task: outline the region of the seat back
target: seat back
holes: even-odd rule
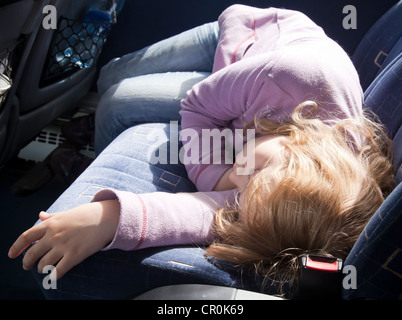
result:
[[[365,105],[369,108],[379,117],[381,121],[386,127],[388,135],[393,140],[394,156],[394,163],[397,183],[401,182],[402,174],[402,128],[401,130],[402,122],[402,47],[399,55],[385,68],[365,92]]]
[[[352,59],[360,76],[361,83],[364,91],[368,88],[378,74],[382,72],[388,64],[393,61],[396,55],[400,52],[402,45],[401,41],[402,29],[402,1],[399,1],[390,9],[373,25],[359,44],[352,57]]]
[[[396,172],[396,181],[398,185],[394,191],[387,198],[369,222],[358,239],[347,258],[344,264],[356,267],[357,289],[343,287],[343,298],[348,299],[366,298],[371,299],[400,299],[402,295],[402,239],[401,235],[402,225],[402,126],[402,72],[401,27],[395,32],[399,35],[399,39],[395,39],[393,48],[389,48],[395,57],[392,61],[388,61],[386,65],[365,92],[365,104],[376,113],[387,128],[390,137],[393,141],[394,153],[394,164]],[[398,9],[401,17],[402,2],[399,2],[392,10]],[[386,23],[387,19],[381,19],[379,27],[382,23]],[[391,16],[387,13],[386,17]]]
[[[4,131],[4,138],[0,141],[0,165],[5,163],[18,153],[18,151],[39,134],[41,130],[61,115],[71,113],[77,109],[79,100],[89,91],[96,74],[96,64],[100,53],[112,26],[116,21],[106,18],[106,14],[95,16],[94,12],[100,12],[103,8],[96,11],[94,5],[99,5],[93,0],[20,0],[24,2],[32,2],[39,11],[36,15],[36,27],[28,36],[30,40],[30,51],[25,57],[24,63],[19,76],[20,81],[16,82],[13,97],[9,102],[7,117],[3,122],[7,127]],[[52,19],[57,20],[56,27],[47,27],[41,23],[45,18],[43,11],[48,4],[53,9]],[[3,29],[12,28],[11,22]],[[119,1],[120,10],[124,1]],[[113,2],[107,2],[109,6]]]
[[[343,285],[343,299],[401,299],[402,293],[402,239],[401,235],[402,225],[402,182],[398,186],[377,211],[365,228],[349,254],[345,262],[345,266],[354,266],[356,269],[356,289]]]
[[[46,0],[37,1],[31,0],[23,0],[19,1],[1,1],[0,8],[0,47],[0,159],[7,141],[7,135],[9,131],[9,119],[13,111],[13,102],[15,98],[15,91],[18,86],[22,71],[25,65],[26,59],[30,51],[32,40],[35,36],[35,31],[40,24],[40,20],[41,6],[46,5]]]

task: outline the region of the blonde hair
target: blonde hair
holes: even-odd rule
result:
[[[275,123],[266,119],[256,119],[253,124],[259,133],[286,136],[285,160],[282,166],[274,172],[268,170],[262,170],[251,179],[246,189],[243,204],[220,209],[216,214],[215,222],[217,239],[206,251],[208,255],[240,265],[250,266],[266,279],[280,284],[279,289],[285,284],[292,286],[298,275],[300,256],[305,253],[313,253],[345,259],[348,253],[371,217],[392,189],[394,181],[392,163],[390,159],[390,142],[381,125],[366,114],[362,118],[339,120],[336,124],[328,125],[318,119],[308,118],[309,113],[318,106],[310,101],[299,105],[286,123]],[[364,138],[361,146],[352,142],[357,134]],[[240,211],[247,216],[247,219],[238,219]]]

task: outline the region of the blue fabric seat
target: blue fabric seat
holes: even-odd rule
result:
[[[357,290],[343,290],[343,298],[348,299],[368,298],[373,299],[400,299],[402,295],[402,238],[401,234],[402,226],[402,91],[402,1],[400,1],[381,18],[370,30],[357,49],[353,57],[363,79],[363,83],[370,83],[365,93],[365,103],[381,120],[387,128],[389,136],[393,140],[394,154],[394,163],[396,174],[396,188],[377,211],[365,228],[345,261],[345,265],[353,265],[357,272]],[[384,55],[385,59],[379,64],[379,55]]]
[[[402,3],[400,0],[378,20],[370,29],[359,44],[352,57],[354,63],[359,74],[361,83],[364,91],[368,88],[378,74],[388,66],[401,51],[402,45],[401,39],[402,31],[402,22],[401,15]]]
[[[379,117],[382,123],[384,123],[387,129],[389,137],[393,140],[394,152],[394,164],[396,172],[396,180],[398,184],[401,180],[402,168],[401,169],[402,157],[402,111],[402,57],[402,48],[401,46],[399,55],[379,74],[370,86],[365,92],[365,105],[369,108]]]
[[[402,128],[402,59],[401,26],[402,0],[377,22],[362,41],[353,58],[361,76],[364,89],[366,106],[376,113],[387,127],[395,148],[395,156],[394,161],[397,174],[397,187],[377,211],[366,227],[345,261],[345,265],[353,265],[357,272],[357,289],[343,289],[343,299],[367,298],[372,299],[396,299],[401,297],[402,289],[402,238],[400,234],[402,227]],[[228,264],[217,266],[205,259],[202,247],[179,247],[144,249],[134,253],[115,250],[97,253],[70,271],[64,278],[59,281],[57,290],[44,290],[45,295],[49,298],[123,298],[141,293],[154,287],[172,284],[191,283],[222,285],[257,291],[261,289],[261,279],[239,272]],[[102,188],[118,188],[134,192],[129,179],[137,179],[130,170],[133,166],[141,166],[140,172],[153,175],[155,183],[144,185],[143,192],[161,191],[178,192],[181,188],[173,190],[162,176],[167,173],[179,178],[185,189],[189,182],[184,171],[169,172],[169,167],[149,167],[141,155],[126,146],[135,143],[147,136],[145,130],[161,130],[168,136],[167,126],[163,124],[150,124],[130,128],[117,138],[52,206],[48,211],[53,212],[63,210],[89,201],[96,192]],[[276,293],[276,288],[268,286],[266,293]],[[35,276],[41,284],[43,277],[34,272]],[[122,283],[122,274],[127,275]]]
[[[402,238],[401,234],[402,226],[402,188],[401,177],[402,169],[401,165],[402,157],[402,89],[402,52],[398,57],[385,68],[366,91],[366,103],[380,118],[386,124],[395,149],[394,163],[397,174],[396,179],[399,184],[374,215],[355,244],[346,260],[344,265],[353,265],[357,272],[357,290],[343,290],[344,299],[368,298],[373,299],[396,299],[401,298],[402,290]]]

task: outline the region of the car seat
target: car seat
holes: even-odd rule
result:
[[[401,51],[402,47],[402,42],[401,38],[402,30],[401,12],[402,2],[399,1],[380,18],[368,31],[355,50],[352,57],[353,62],[359,74],[362,87],[365,92],[377,75],[379,75],[395,58]]]
[[[397,175],[396,180],[398,185],[377,211],[367,225],[344,262],[345,267],[350,265],[356,267],[357,281],[357,288],[344,288],[339,296],[345,299],[400,299],[402,291],[402,255],[401,251],[402,239],[400,232],[402,225],[402,189],[401,178],[402,142],[402,115],[401,111],[402,97],[402,78],[401,27],[402,0],[382,17],[368,33],[359,46],[353,59],[359,70],[360,75],[370,83],[365,91],[365,104],[376,113],[387,127],[395,149],[394,163]],[[231,299],[243,298],[262,299],[269,299],[270,295],[246,295],[244,291],[259,291],[261,279],[253,278],[256,282],[244,280],[236,269],[225,263],[216,268],[203,258],[203,249],[198,247],[188,246],[184,247],[152,248],[138,251],[134,254],[120,250],[100,252],[92,256],[69,272],[66,278],[61,279],[61,284],[65,290],[71,293],[71,298],[92,298],[98,296],[99,292],[114,285],[116,274],[123,273],[142,264],[146,269],[143,281],[147,283],[150,270],[160,270],[159,277],[160,288],[148,287],[150,291],[143,293],[135,291],[132,279],[119,283],[118,287],[121,292],[134,295],[137,299],[202,299],[206,298]],[[68,209],[72,203],[76,205],[87,202],[101,188],[124,188],[130,191],[130,165],[139,165],[124,154],[121,158],[117,153],[125,153],[131,139],[137,139],[146,133],[141,132],[134,136],[136,127],[124,131],[65,192],[50,208],[49,213]],[[74,294],[75,289],[85,285],[91,287],[84,297],[81,293]],[[366,37],[379,36],[375,46],[367,47],[371,42]],[[56,299],[59,293],[46,291],[45,296]],[[363,61],[361,57],[364,52],[374,58]],[[103,298],[116,298],[112,293],[106,292]],[[91,277],[84,278],[82,274],[88,274],[87,270],[91,270]],[[394,34],[392,44],[384,40],[391,39],[389,33]],[[149,130],[157,128],[158,124],[149,124]],[[264,292],[275,295],[276,288]],[[388,46],[383,47],[379,44],[383,39]],[[388,57],[381,63],[379,59],[383,56]],[[40,282],[44,279],[34,272]],[[384,28],[392,23],[392,28]],[[139,129],[145,130],[146,126]]]
[[[360,59],[362,53],[366,51],[366,57],[371,57],[370,61],[364,61],[366,80],[378,71],[378,74],[365,91],[365,105],[377,114],[388,130],[389,137],[393,140],[394,154],[394,163],[397,187],[377,211],[363,231],[347,258],[344,264],[355,266],[357,271],[357,280],[358,290],[343,290],[343,297],[347,299],[367,298],[374,299],[400,299],[402,294],[402,238],[400,232],[402,228],[402,110],[402,17],[402,0],[387,12],[369,32],[356,52],[354,59]],[[380,66],[379,62],[379,56],[387,57]]]
[[[365,298],[380,299],[391,298],[396,299],[401,298],[402,290],[402,254],[401,250],[402,238],[400,234],[402,227],[402,127],[402,31],[402,1],[400,1],[379,20],[368,33],[354,55],[354,63],[361,66],[360,70],[364,83],[371,83],[365,92],[365,102],[368,107],[375,112],[386,126],[390,137],[393,141],[397,188],[391,194],[369,222],[344,263],[356,266],[358,277],[358,290],[348,290],[343,292],[343,298],[348,299]],[[374,77],[374,81],[369,81]]]
[[[96,24],[91,21],[84,22],[85,16],[91,6],[92,0],[61,0],[33,1],[23,0],[12,5],[32,3],[32,7],[36,10],[32,18],[34,22],[29,32],[25,32],[28,40],[25,46],[20,66],[14,83],[13,96],[8,98],[8,107],[7,128],[0,158],[0,164],[3,164],[14,156],[47,125],[63,114],[71,112],[77,108],[76,103],[89,91],[96,73],[96,60],[110,27],[111,23],[105,24]],[[57,25],[56,29],[43,27],[42,21],[45,17],[43,10],[46,5],[51,5],[56,9],[57,17]],[[78,45],[85,46],[82,52],[92,52],[91,39],[96,43],[96,51],[90,64],[80,61],[82,57],[77,58],[72,49],[77,49]],[[87,31],[91,28],[106,29],[101,36],[97,36],[96,32]],[[9,29],[14,24],[8,20],[3,20],[10,23],[5,24],[5,29]],[[82,36],[80,31],[86,29],[87,35]],[[10,15],[9,19],[17,18]],[[18,14],[29,9],[23,9]],[[98,41],[103,43],[98,45]]]
[[[19,0],[21,1],[2,1],[0,5],[0,29],[2,31],[0,35],[0,164],[2,164],[1,158],[4,158],[6,143],[8,139],[8,134],[10,130],[10,124],[9,119],[13,117],[14,107],[16,103],[15,91],[18,86],[21,75],[38,29],[41,22],[41,8],[49,2],[47,1]]]

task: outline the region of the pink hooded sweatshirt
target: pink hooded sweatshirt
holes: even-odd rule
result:
[[[360,116],[362,112],[363,94],[357,73],[350,59],[341,47],[325,35],[324,31],[302,13],[289,10],[272,8],[262,9],[241,5],[232,5],[219,16],[220,37],[215,57],[212,75],[194,86],[182,103],[182,136],[189,130],[195,131],[202,138],[202,129],[240,129],[256,117],[267,117],[275,121],[285,120],[297,105],[307,100],[314,100],[319,106],[315,115],[331,125],[340,119]],[[202,150],[195,153],[201,161],[186,164],[188,175],[200,192],[171,194],[162,192],[138,194],[115,190],[101,190],[92,201],[119,199],[121,208],[119,224],[114,239],[105,249],[133,250],[147,247],[186,244],[209,244],[213,239],[211,227],[216,209],[235,200],[236,190],[217,192],[211,191],[231,164],[202,164]],[[198,138],[183,142],[187,151],[200,146]]]

